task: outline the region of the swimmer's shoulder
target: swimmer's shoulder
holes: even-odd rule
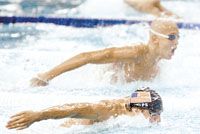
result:
[[[136,44],[132,44],[126,47],[131,49],[133,49],[131,50],[138,51],[140,53],[146,53],[150,50],[149,49],[148,45],[147,45],[143,43],[140,43]]]

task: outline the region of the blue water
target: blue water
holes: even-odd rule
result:
[[[45,71],[53,67],[68,58],[78,53],[115,46],[122,46],[133,43],[144,42],[148,41],[148,32],[147,28],[140,24],[129,26],[122,25],[103,28],[89,29],[79,29],[71,27],[57,26],[49,24],[17,24],[13,25],[0,25],[0,88],[0,116],[1,120],[0,125],[0,134],[41,134],[45,133],[54,134],[69,134],[73,133],[88,134],[98,133],[105,134],[111,133],[122,134],[142,133],[147,134],[151,133],[158,134],[162,133],[169,134],[173,133],[182,134],[199,133],[199,128],[200,120],[199,115],[200,109],[199,98],[200,92],[199,88],[200,76],[200,63],[199,40],[200,31],[188,30],[180,30],[180,38],[178,48],[171,60],[165,60],[160,63],[161,71],[159,75],[152,82],[146,82],[138,81],[127,84],[119,83],[113,85],[109,83],[112,72],[106,70],[111,65],[88,65],[60,76],[51,81],[50,85],[46,87],[31,88],[28,81],[39,72]],[[59,126],[67,119],[55,120],[48,120],[35,123],[27,129],[21,131],[9,130],[5,128],[6,123],[11,115],[24,110],[40,110],[51,106],[74,102],[95,102],[104,99],[120,98],[129,95],[133,89],[143,86],[149,86],[157,90],[163,98],[164,104],[164,111],[162,115],[162,121],[160,125],[156,126],[151,126],[142,116],[134,117],[121,116],[115,119],[112,118],[107,121],[101,123],[97,123],[91,126],[74,126],[70,128],[64,128]],[[183,15],[186,18],[191,15],[191,20],[198,20],[197,14],[191,14],[189,8],[187,13],[183,14],[182,10],[192,5],[194,13],[200,12],[197,7],[199,3],[195,3],[179,1],[175,2],[164,2],[167,7],[175,3],[180,3],[181,8],[171,10],[177,10],[177,14]],[[87,16],[89,8],[83,11],[89,4],[92,11],[96,11],[96,17],[108,17],[99,11],[101,6],[96,10],[94,1],[84,1],[83,5],[78,5],[75,9],[80,11],[74,16]],[[119,14],[119,16],[128,18],[132,16],[126,12],[131,10],[129,9]],[[113,9],[113,12],[108,10],[110,17],[116,17],[117,10]],[[121,5],[121,1],[117,0],[116,4],[120,9],[124,9],[125,5]],[[91,12],[91,16],[95,16],[95,12]],[[5,7],[9,3],[2,5]],[[151,17],[149,14],[144,16]],[[6,12],[10,14],[13,12]]]

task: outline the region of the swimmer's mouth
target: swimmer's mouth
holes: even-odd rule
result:
[[[171,51],[173,55],[174,53],[176,49],[177,48],[173,48]]]

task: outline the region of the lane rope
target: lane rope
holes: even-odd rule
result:
[[[7,24],[14,23],[12,24],[19,23],[51,23],[56,25],[60,25],[85,28],[106,27],[104,26],[121,25],[119,24],[128,25],[140,23],[145,23],[143,22],[149,23],[152,21],[150,20],[132,19],[131,20],[125,19],[108,19],[90,18],[65,18],[47,17],[42,16],[36,17],[31,17],[13,16],[10,17],[6,16],[0,16],[0,23]],[[178,27],[181,29],[188,29],[199,30],[200,28],[200,23],[188,22],[177,22]]]

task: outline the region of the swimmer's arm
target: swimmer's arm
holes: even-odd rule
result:
[[[136,46],[134,47],[130,47],[114,48],[110,48],[102,50],[95,51],[82,53],[75,56],[65,61],[59,65],[48,71],[44,73],[39,74],[40,79],[45,80],[43,81],[48,81],[61,74],[68,71],[78,68],[82,66],[90,63],[95,64],[102,64],[115,62],[120,61],[130,60],[133,61],[137,56],[137,48]]]
[[[162,5],[160,2],[160,0],[148,0],[144,1],[136,0],[125,0],[126,3],[138,10],[143,12],[150,13],[156,16],[161,16],[162,14],[170,16],[174,15],[175,16],[178,18],[179,17],[167,9],[163,6]]]
[[[156,16],[161,16],[163,14],[169,15],[169,16],[174,14],[172,12],[168,10],[163,6],[162,5],[160,2],[160,0],[147,0],[150,2],[148,3],[149,2],[145,3],[148,5],[142,9],[144,12],[150,13]]]
[[[84,103],[77,103],[73,104],[68,104],[61,106],[57,106],[46,109],[41,111],[40,114],[39,120],[54,119],[59,119],[68,117],[72,118],[76,118],[93,119],[97,119],[98,117],[97,111],[99,110],[97,106],[98,106],[98,104]]]
[[[143,1],[139,0],[124,0],[125,2],[137,10],[142,12],[154,14],[153,15],[159,16],[161,12],[159,8],[156,6],[160,5],[160,0],[148,0],[144,1],[144,0]]]
[[[40,111],[36,112],[32,111],[25,111],[17,114],[11,117],[9,122],[7,123],[6,127],[9,129],[16,129],[18,130],[23,129],[28,127],[35,122],[50,119],[59,119],[68,117],[75,118],[79,118],[92,119],[94,120],[98,118],[98,114],[99,108],[95,106],[99,105],[97,104],[78,103],[76,104],[70,104],[72,105],[67,104],[62,106],[57,106],[53,107]],[[94,109],[95,108],[97,109]]]
[[[137,7],[137,2],[134,0],[125,0],[123,1],[129,5],[134,8]]]
[[[161,3],[157,3],[156,6],[160,11],[159,16],[162,16],[162,14],[169,16],[173,16],[177,18],[181,18],[179,16],[175,14],[171,11],[165,8]]]
[[[162,13],[167,14],[165,15],[170,15],[170,16],[174,14],[159,3],[157,6],[158,7],[160,11],[160,15],[162,15]]]

